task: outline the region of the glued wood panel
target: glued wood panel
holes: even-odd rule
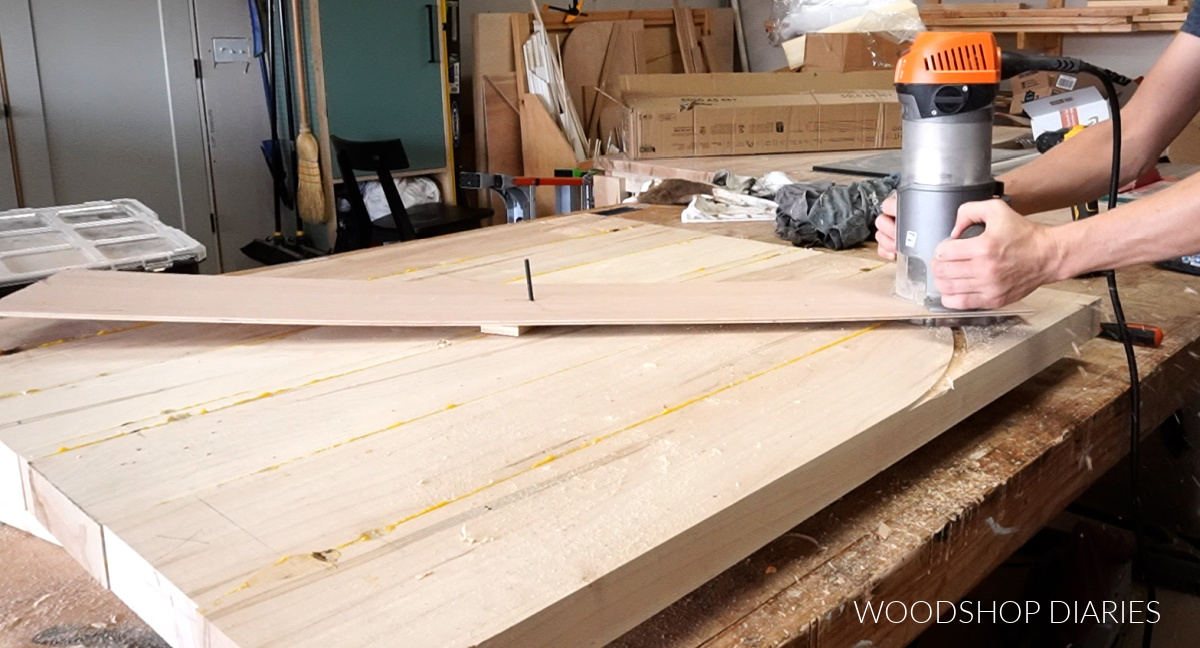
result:
[[[1096,327],[1088,300],[1041,290],[1026,321],[1001,324],[955,359],[951,330],[900,325],[548,328],[512,339],[461,329],[301,328],[157,324],[133,327],[0,357],[0,427],[0,441],[72,502],[77,515],[102,529],[112,588],[179,647],[372,645],[380,636],[402,645],[600,646],[788,529],[1057,357]],[[388,278],[364,283],[396,287],[440,278],[504,286],[527,256],[547,283],[666,282],[683,289],[705,282],[832,280],[862,276],[864,261],[581,214],[397,246],[269,271],[266,276]]]

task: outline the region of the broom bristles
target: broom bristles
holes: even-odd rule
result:
[[[298,177],[297,204],[298,213],[303,221],[311,223],[323,223],[328,220],[319,162],[319,147],[315,137],[312,133],[302,128],[295,141],[298,164],[297,177]]]

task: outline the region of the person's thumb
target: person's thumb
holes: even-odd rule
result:
[[[894,192],[888,195],[882,203],[881,208],[882,213],[892,217],[896,215],[897,194]]]
[[[951,238],[960,238],[963,232],[973,225],[986,225],[989,217],[995,213],[995,207],[992,203],[999,199],[984,201],[968,202],[961,205],[957,212],[955,225],[951,234]]]

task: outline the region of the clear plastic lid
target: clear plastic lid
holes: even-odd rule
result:
[[[86,203],[74,206],[16,210],[0,212],[0,286],[19,285],[34,282],[66,268],[161,270],[177,263],[202,261],[206,255],[204,246],[179,230],[163,224],[154,212],[138,201],[130,199]]]

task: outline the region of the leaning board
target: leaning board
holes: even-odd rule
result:
[[[0,359],[0,501],[19,500],[89,569],[175,646],[477,645],[582,646],[603,644],[769,541],[1065,353],[1097,329],[1093,299],[1042,290],[1028,298],[1034,313],[964,341],[951,329],[890,324],[540,329],[519,338],[487,336],[470,329],[314,328],[169,324],[130,326],[41,347],[35,331],[0,326],[0,343],[29,349]],[[271,270],[276,276],[504,282],[526,256],[554,283],[837,279],[870,269],[856,259],[580,214],[491,229]]]
[[[249,276],[203,276],[76,270],[63,271],[0,301],[0,317],[126,321],[338,326],[481,327],[762,324],[949,319],[962,319],[963,311],[930,312],[922,306],[892,297],[894,274],[890,265],[847,278],[671,284],[658,283],[544,284],[526,277],[498,284],[434,279],[402,282]],[[998,310],[972,312],[965,315],[995,317],[1028,314],[1029,308],[1019,302]]]

